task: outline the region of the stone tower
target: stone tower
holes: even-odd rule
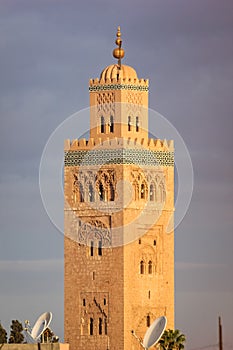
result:
[[[174,328],[174,240],[173,223],[174,201],[174,156],[173,141],[148,139],[148,80],[138,79],[136,71],[131,67],[120,64],[125,52],[122,48],[120,28],[118,28],[116,43],[118,47],[112,52],[118,62],[105,68],[98,79],[90,80],[90,139],[65,140],[64,190],[65,196],[65,240],[64,245],[65,275],[64,279],[65,327],[65,341],[70,343],[70,350],[131,350],[141,349],[141,345],[132,333],[132,329],[138,337],[142,338],[153,320],[162,315],[166,315],[168,322],[167,328]],[[169,223],[170,233],[166,231]]]

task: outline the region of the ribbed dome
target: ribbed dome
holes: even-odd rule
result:
[[[120,65],[114,64],[116,65],[111,65],[106,67],[102,72],[100,76],[100,80],[102,80],[106,81],[106,79],[114,79],[112,78],[119,79],[119,78],[123,79],[127,78],[128,79],[137,79],[137,74],[135,70],[131,67],[126,65],[121,65],[121,67],[118,66]]]

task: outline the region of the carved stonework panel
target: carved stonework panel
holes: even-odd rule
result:
[[[111,169],[106,169],[102,170],[98,169],[95,172],[94,168],[93,170],[81,170],[73,173],[73,198],[74,202],[93,202],[101,200],[106,201],[113,201],[115,196],[116,178],[115,171]]]
[[[110,231],[101,221],[97,220],[92,220],[86,223],[82,223],[82,225],[78,227],[78,242],[82,244],[89,245],[91,241],[97,246],[99,241],[103,242],[102,243],[102,247],[110,247],[111,245],[111,233]]]
[[[165,202],[166,198],[166,187],[165,176],[163,172],[161,172],[150,170],[140,171],[142,170],[135,170],[131,172],[131,182],[133,185],[135,195],[134,196],[134,200],[139,200],[137,199],[144,198],[150,201],[161,203]]]

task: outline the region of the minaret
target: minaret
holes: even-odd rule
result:
[[[108,138],[121,137],[126,138],[141,138],[148,139],[148,80],[142,79],[138,79],[136,71],[132,67],[120,64],[124,54],[124,49],[121,47],[122,43],[120,27],[118,27],[116,43],[119,46],[113,50],[113,56],[118,59],[118,63],[106,67],[102,72],[99,79],[91,79],[89,88],[90,94],[90,106],[91,110],[90,127],[90,137],[95,139],[100,137],[103,141]]]
[[[174,150],[172,141],[148,139],[148,80],[138,79],[136,71],[132,67],[123,65],[121,61],[124,56],[120,28],[118,28],[116,42],[117,46],[112,53],[118,62],[103,69],[99,79],[91,79],[89,88],[90,94],[90,138],[65,142],[64,190],[65,198],[65,233],[64,250],[65,272],[64,282],[65,324],[65,341],[70,343],[70,350],[132,350],[140,349],[140,345],[132,334],[132,329],[141,339],[154,319],[165,314],[168,320],[168,328],[174,328],[174,238],[172,226],[174,206]],[[169,223],[171,233],[166,232]]]

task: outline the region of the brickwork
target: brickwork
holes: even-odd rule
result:
[[[70,350],[137,350],[141,347],[132,334],[133,329],[141,339],[154,319],[162,315],[167,315],[169,329],[174,327],[174,240],[173,223],[174,201],[174,163],[173,154],[174,150],[172,141],[148,139],[148,116],[143,112],[143,119],[139,107],[148,108],[148,91],[137,87],[148,87],[148,81],[135,79],[136,72],[131,67],[125,68],[124,74],[134,74],[134,80],[130,76],[122,80],[112,77],[110,82],[103,77],[115,75],[115,67],[109,66],[103,72],[100,80],[94,80],[90,82],[91,127],[89,140],[65,141],[64,195],[65,199],[65,244],[64,248],[65,262],[65,341],[70,343]],[[134,118],[133,131],[127,123],[128,115]],[[140,117],[143,126],[136,130],[136,116]],[[116,102],[131,103],[120,109]],[[111,115],[116,122],[112,131],[110,120]],[[127,89],[120,84],[129,84],[135,88]],[[105,125],[101,127],[101,117],[104,117]],[[152,161],[154,156],[159,161]],[[169,226],[170,233],[166,233]]]

